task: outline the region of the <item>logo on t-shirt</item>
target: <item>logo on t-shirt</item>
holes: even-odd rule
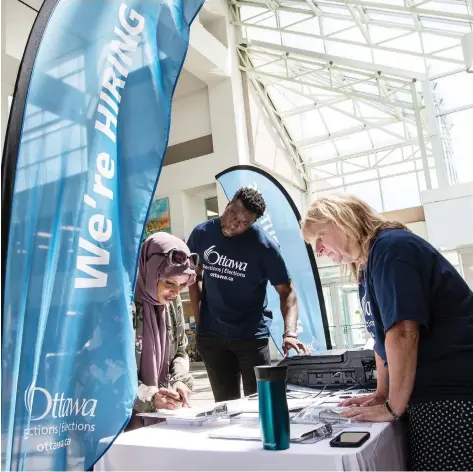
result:
[[[372,313],[371,309],[371,305],[370,301],[367,300],[367,298],[366,293],[362,298],[361,304],[365,319],[366,326],[371,335],[374,337],[374,328],[375,324]]]
[[[221,254],[215,250],[216,245],[212,245],[204,251],[204,260],[207,264],[203,263],[203,269],[211,272],[210,276],[221,279],[233,281],[233,276],[236,276],[244,278],[248,266],[248,262],[234,260],[223,254]]]

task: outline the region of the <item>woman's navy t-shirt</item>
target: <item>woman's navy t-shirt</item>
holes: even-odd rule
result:
[[[416,321],[420,326],[420,333],[416,379],[411,400],[473,397],[473,293],[456,269],[435,249],[423,239],[406,230],[382,230],[371,247],[366,268],[360,276],[359,294],[368,330],[375,339],[375,351],[386,362],[385,333],[396,323],[405,320]]]
[[[289,283],[290,279],[287,269],[277,244],[259,225],[252,225],[244,234],[229,238],[222,235],[220,218],[215,218],[197,226],[193,231],[187,243],[192,252],[198,253],[204,270],[204,279],[200,311],[199,334],[229,339],[255,339],[268,337],[272,314],[267,307],[266,293],[268,281],[274,286]]]

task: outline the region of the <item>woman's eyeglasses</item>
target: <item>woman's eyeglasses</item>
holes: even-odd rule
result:
[[[184,266],[189,260],[189,268],[194,269],[199,265],[199,258],[198,254],[194,253],[188,255],[184,252],[180,250],[175,249],[171,249],[168,253],[156,253],[156,254],[167,258],[169,264],[176,266]]]

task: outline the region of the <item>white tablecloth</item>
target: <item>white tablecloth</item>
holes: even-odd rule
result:
[[[161,424],[122,434],[94,468],[95,471],[153,470],[159,471],[170,470],[226,471],[241,470],[292,470],[296,471],[309,470],[393,470],[406,470],[404,437],[401,424],[379,423],[367,428],[350,428],[350,431],[370,431],[371,438],[360,448],[345,449],[329,447],[329,439],[313,444],[291,444],[290,449],[283,451],[264,451],[261,442],[255,441],[212,439],[208,437],[209,432],[214,431],[221,426],[200,426],[191,427]]]

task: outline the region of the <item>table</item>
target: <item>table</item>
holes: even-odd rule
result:
[[[170,425],[164,423],[121,434],[108,451],[94,467],[94,471],[154,470],[158,471],[165,470],[231,471],[238,470],[341,470],[406,470],[406,460],[403,429],[401,423],[378,423],[366,428],[349,428],[350,431],[370,431],[371,438],[360,448],[353,449],[331,448],[328,439],[314,444],[292,444],[287,451],[264,451],[260,442],[209,438],[208,434],[221,426],[214,424],[197,427]]]

